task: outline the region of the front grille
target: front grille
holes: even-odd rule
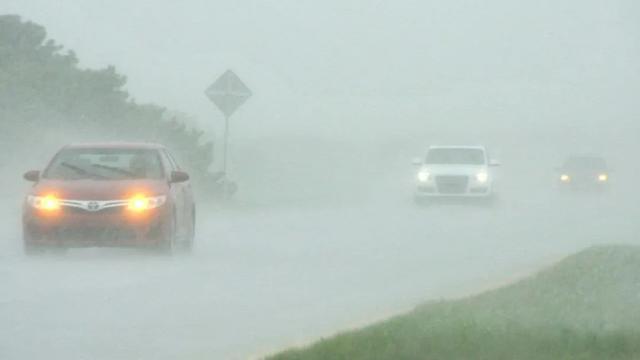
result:
[[[129,229],[114,227],[70,227],[68,228],[61,228],[56,231],[55,235],[58,240],[71,242],[78,241],[125,241],[135,238],[135,233],[133,230]]]
[[[97,211],[90,211],[79,207],[63,206],[64,213],[69,214],[95,215],[120,214],[124,211],[125,207],[120,206],[116,207],[103,208]]]
[[[444,175],[436,176],[435,180],[439,192],[443,194],[459,194],[466,193],[469,181],[468,176],[460,176]]]

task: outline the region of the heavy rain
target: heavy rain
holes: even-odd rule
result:
[[[623,336],[625,341],[612,341],[612,352],[594,353],[584,359],[635,358],[640,351],[634,344],[640,321],[638,195],[640,112],[637,97],[640,92],[640,5],[634,0],[507,1],[247,0],[238,1],[2,0],[0,8],[0,240],[0,359],[261,359],[328,339],[345,342],[315,353],[282,353],[282,359],[367,359],[357,346],[376,347],[376,339],[352,341],[333,336],[375,324],[433,303],[484,300],[483,294],[531,279],[546,278],[546,285],[525,294],[539,294],[550,323],[561,318],[558,328],[587,332],[607,344],[608,336]],[[119,239],[102,240],[109,206],[133,212],[137,206],[153,214],[171,206],[173,223],[157,225],[182,240],[148,247],[137,231],[134,246]],[[378,353],[380,359],[470,358],[398,341]],[[505,308],[516,307],[511,320],[524,329],[540,327],[523,293],[499,299]],[[498,354],[474,345],[469,349],[480,358],[554,359],[558,354],[522,353],[515,340]],[[77,215],[84,232],[72,236],[39,224]],[[133,175],[136,155],[159,152],[153,171]],[[246,89],[231,81],[204,93],[229,70]],[[577,276],[535,277],[553,269]],[[116,189],[132,196],[111,198],[103,193]],[[487,312],[470,315],[481,327]],[[218,93],[238,101],[211,101]],[[586,251],[587,262],[570,262]],[[140,220],[128,213],[127,224]]]

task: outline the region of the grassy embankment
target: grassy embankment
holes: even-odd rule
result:
[[[608,246],[591,248],[569,257],[548,269],[512,285],[461,300],[436,302],[423,305],[409,313],[359,330],[343,333],[301,349],[292,349],[270,357],[270,360],[343,360],[476,359],[598,359],[640,359],[640,246]]]

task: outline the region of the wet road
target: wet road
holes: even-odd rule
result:
[[[416,207],[405,197],[388,196],[347,206],[281,207],[237,205],[230,209],[200,210],[198,246],[192,256],[158,257],[131,250],[107,249],[72,250],[65,255],[28,259],[20,252],[18,218],[13,210],[17,202],[5,203],[5,224],[0,251],[0,359],[240,359],[251,358],[405,310],[425,300],[469,294],[531,272],[564,255],[593,244],[634,242],[638,228],[627,220],[633,205],[622,197],[558,198],[549,192],[525,198],[505,194],[496,208],[455,205]]]

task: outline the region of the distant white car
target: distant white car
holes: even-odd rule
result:
[[[494,177],[490,168],[500,164],[496,161],[490,160],[484,147],[480,146],[431,146],[424,158],[414,159],[414,164],[420,167],[416,175],[415,200],[419,202],[427,199],[444,198],[473,198],[491,200],[494,195]]]

